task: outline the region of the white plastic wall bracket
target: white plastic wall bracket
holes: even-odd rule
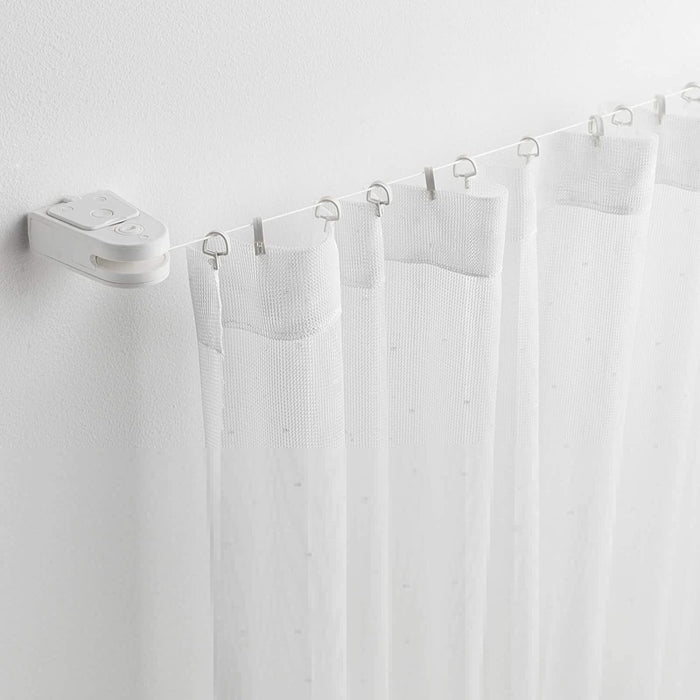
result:
[[[53,259],[84,275],[109,285],[121,287],[139,287],[162,282],[169,275],[169,234],[166,226],[109,191],[102,190],[41,208],[28,214],[28,230],[30,245],[33,251]]]

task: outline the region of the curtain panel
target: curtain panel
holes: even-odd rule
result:
[[[199,251],[188,249],[188,265],[200,355],[209,476],[216,700],[668,700],[700,697],[700,531],[698,527],[700,385],[700,119],[691,115],[667,115],[660,126],[655,113],[637,110],[633,127],[611,127],[601,139],[570,131],[547,138],[540,157],[485,160],[469,188],[439,186],[434,198],[421,186],[398,185],[381,217],[370,202],[344,202],[341,218],[306,246],[267,245],[266,255],[254,256],[252,242],[234,238],[217,271]]]

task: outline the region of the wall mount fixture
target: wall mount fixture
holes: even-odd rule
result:
[[[166,225],[140,210],[108,190],[101,190],[80,197],[66,198],[60,203],[43,207],[28,214],[28,230],[30,246],[35,252],[59,262],[86,276],[108,285],[125,288],[147,286],[165,280],[169,273],[169,234]]]

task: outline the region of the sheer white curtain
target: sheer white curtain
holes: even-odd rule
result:
[[[200,352],[209,459],[216,700],[438,700],[686,699],[700,696],[700,536],[698,532],[700,383],[700,119],[690,114],[668,115],[660,126],[654,114],[639,110],[633,127],[609,127],[598,143],[586,133],[564,133],[545,140],[540,157],[526,162],[514,155],[485,163],[468,190],[439,180],[434,200],[422,186],[397,186],[381,218],[367,202],[344,203],[340,221],[295,247],[267,242],[267,254],[255,257],[249,239],[234,239],[217,272],[196,249],[187,252]]]

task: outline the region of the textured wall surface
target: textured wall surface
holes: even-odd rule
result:
[[[0,698],[29,700],[146,699],[186,700],[206,697],[209,671],[206,626],[205,532],[201,452],[202,430],[196,347],[182,250],[174,254],[170,279],[155,288],[124,291],[103,287],[28,252],[24,213],[63,195],[107,187],[170,224],[173,242],[315,201],[321,194],[353,191],[377,177],[389,179],[442,162],[585,118],[604,101],[635,102],[700,78],[700,6],[680,0],[603,2],[499,1],[304,3],[215,0],[204,2],[10,0],[3,4],[0,52]],[[308,214],[293,222],[297,228],[315,224]]]

